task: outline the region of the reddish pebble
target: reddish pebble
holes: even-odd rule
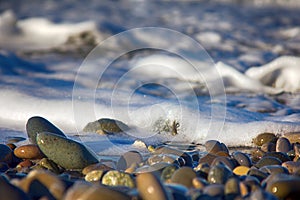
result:
[[[17,158],[28,159],[40,159],[44,157],[45,157],[41,151],[40,150],[38,146],[34,144],[28,144],[26,145],[20,146],[15,149],[14,152],[15,156],[19,157]]]

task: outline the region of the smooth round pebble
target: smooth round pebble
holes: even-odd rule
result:
[[[8,146],[4,144],[0,144],[0,162],[4,162],[8,164],[9,166],[12,162],[13,156],[13,151]]]
[[[233,158],[237,161],[239,165],[249,167],[253,166],[252,165],[252,161],[249,156],[245,153],[237,151],[235,151],[232,155]]]
[[[160,200],[166,200],[170,199],[168,195],[166,190],[163,185],[158,178],[154,175],[150,173],[142,173],[144,174],[139,174],[136,179],[137,187],[142,199],[147,200],[159,199]]]
[[[285,161],[287,162],[282,163],[282,166],[287,168],[290,174],[292,174],[298,170],[300,169],[300,162],[289,161]]]
[[[290,151],[291,149],[292,151],[292,146],[290,142],[287,138],[283,137],[282,137],[278,138],[278,139],[276,143],[276,152],[282,152],[286,153]]]
[[[17,187],[11,184],[4,176],[0,175],[0,197],[1,199],[14,200],[30,200],[30,199],[26,193],[24,191]]]
[[[28,145],[23,145],[18,147],[14,149],[14,153],[18,158],[25,159],[40,159],[46,156],[40,151],[39,147],[35,144],[26,144]]]
[[[143,158],[141,154],[137,151],[130,151],[125,153],[119,158],[119,159],[117,163],[117,169],[122,170],[124,170],[128,168],[134,163],[138,164],[142,162],[143,160]]]
[[[131,200],[130,196],[122,192],[106,187],[88,183],[88,182],[77,181],[71,188],[67,190],[64,200],[100,200],[98,199],[105,200]]]
[[[258,168],[260,168],[267,165],[280,165],[282,164],[281,160],[278,159],[278,158],[270,156],[265,156],[254,165]]]
[[[42,152],[50,159],[59,165],[66,169],[82,169],[87,166],[98,162],[97,155],[81,143],[61,136],[49,133],[44,132],[37,135],[37,143]]]
[[[46,119],[42,117],[38,116],[34,116],[29,119],[26,124],[26,128],[27,134],[29,138],[32,143],[37,144],[36,139],[38,133],[44,132],[48,132],[58,135],[65,137],[67,136],[58,128],[53,124]]]
[[[188,167],[182,167],[178,169],[177,169],[173,174],[171,178],[171,182],[174,183],[180,184],[186,186],[188,188],[194,187],[193,186],[193,179],[197,176],[195,171],[192,168]]]
[[[48,171],[44,170],[32,170],[29,174],[18,183],[18,186],[24,190],[22,191],[28,192],[30,188],[32,181],[37,180],[47,187],[50,193],[57,199],[62,199],[65,189],[65,184],[54,174]]]
[[[224,194],[224,185],[222,184],[211,184],[207,186],[203,189],[203,194],[206,194],[210,196],[211,197],[222,197]]]
[[[271,133],[262,133],[258,135],[253,139],[253,143],[258,146],[261,146],[266,143],[271,142],[275,142],[277,138],[275,134]]]
[[[209,183],[216,184],[224,184],[227,180],[229,178],[233,175],[233,172],[225,165],[221,163],[217,165],[211,167],[209,172],[208,175],[207,179]]]
[[[85,176],[85,180],[89,182],[92,182],[99,181],[102,177],[104,173],[104,171],[102,170],[95,170],[88,172]]]
[[[82,174],[85,175],[91,171],[96,170],[100,170],[107,171],[112,170],[114,169],[102,163],[95,163],[97,164],[92,164],[87,166],[82,170]]]
[[[134,180],[133,179],[131,175],[127,173],[118,171],[116,170],[111,170],[104,174],[102,178],[102,183],[103,185],[114,186],[125,186],[130,188],[134,188],[135,186]]]
[[[130,129],[129,128],[126,124],[118,120],[106,118],[102,118],[93,122],[88,123],[83,129],[84,132],[92,132],[97,133],[103,135],[111,134],[116,133],[124,132]]]
[[[298,177],[297,179],[285,180],[280,180],[276,181],[269,186],[267,187],[267,191],[271,193],[280,199],[299,199],[300,193],[300,186],[299,188],[300,183],[300,179]]]
[[[234,168],[233,173],[240,176],[242,175],[246,175],[250,169],[249,167],[245,166],[236,166],[238,167]]]

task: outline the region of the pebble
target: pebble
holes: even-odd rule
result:
[[[28,145],[23,145],[18,147],[14,149],[14,153],[18,158],[25,159],[40,159],[44,157],[44,155],[40,150],[38,146],[34,144],[26,144]]]
[[[4,144],[0,144],[0,162],[4,162],[8,164],[9,166],[12,162],[13,156],[13,150],[12,152],[11,148]]]
[[[95,170],[88,172],[85,176],[85,180],[89,182],[93,182],[100,181],[100,180],[102,177],[104,173],[104,171],[102,170]]]
[[[285,180],[278,180],[268,186],[266,190],[274,195],[279,199],[299,199],[300,193],[300,187],[299,189],[300,182],[300,178],[293,178],[295,179]]]
[[[155,199],[160,200],[166,200],[170,199],[170,198],[165,188],[158,178],[154,175],[150,173],[142,173],[144,174],[139,174],[136,179],[137,187],[138,190],[143,200],[151,200]]]
[[[261,146],[266,143],[271,142],[275,142],[277,138],[275,134],[271,133],[262,133],[258,135],[253,139],[253,143],[258,146]]]
[[[227,166],[222,163],[218,163],[220,164],[211,167],[209,172],[208,175],[207,179],[209,183],[216,184],[224,184],[227,180],[229,178],[233,175],[233,173]]]
[[[4,176],[0,175],[0,197],[1,199],[18,200],[30,200],[30,199],[26,193],[24,191],[17,187],[11,184]]]
[[[49,133],[44,132],[37,135],[37,143],[42,152],[50,159],[59,165],[66,169],[82,169],[87,166],[98,162],[97,156],[83,144],[73,140],[57,135]]]
[[[101,170],[106,171],[112,170],[114,169],[102,163],[95,163],[97,164],[92,164],[87,166],[82,170],[82,174],[85,175],[91,171],[97,170]]]
[[[193,179],[197,176],[195,171],[192,168],[188,167],[182,167],[178,169],[173,173],[173,174],[171,178],[171,182],[174,183],[180,184],[186,186],[188,188],[194,187],[193,186]]]
[[[210,196],[210,200],[211,198],[212,197],[222,197],[224,194],[224,185],[222,184],[213,184],[206,186],[203,190],[203,194],[206,194]]]
[[[245,153],[237,151],[235,151],[232,155],[233,158],[237,161],[239,165],[243,166],[250,167],[252,166],[252,162],[250,157]]]
[[[156,154],[173,154],[179,156],[183,158],[185,162],[185,166],[189,166],[192,167],[193,163],[192,157],[187,153],[183,151],[179,150],[166,146],[159,146],[155,148],[153,153]]]
[[[6,139],[6,143],[9,143],[7,144],[12,143],[18,143],[18,142],[26,140],[26,138],[17,136],[12,136],[14,137],[7,137]]]
[[[30,189],[31,185],[34,180],[37,180],[46,187],[47,187],[50,193],[57,199],[62,199],[63,195],[64,195],[65,187],[64,183],[54,174],[51,173],[51,172],[44,170],[32,170],[29,174],[18,183],[18,186],[24,190],[22,191],[28,192]]]
[[[287,168],[290,174],[292,174],[298,170],[300,169],[300,162],[289,161],[285,161],[287,162],[282,163],[282,166]]]
[[[217,156],[219,157],[215,158],[211,164],[211,166],[213,166],[221,162],[226,165],[226,166],[232,170],[237,166],[237,162],[236,164],[235,160],[233,160],[230,158],[222,156]]]
[[[250,169],[249,167],[245,166],[236,166],[238,167],[234,168],[233,172],[234,174],[242,176],[240,175],[246,175]]]
[[[77,181],[67,192],[64,198],[64,200],[100,200],[98,199],[105,200],[131,200],[130,196],[122,192],[106,187],[98,185],[92,184],[88,184],[87,182]]]
[[[106,118],[102,118],[100,119],[89,123],[84,127],[83,132],[92,132],[97,133],[103,135],[111,134],[116,133],[124,132],[130,129],[129,128],[126,124],[118,120]]]
[[[264,166],[271,165],[280,165],[282,164],[281,160],[278,159],[278,158],[270,156],[265,156],[254,165],[258,168],[260,168]]]
[[[236,177],[231,177],[233,178],[229,178],[225,184],[224,189],[224,191],[225,195],[230,196],[232,198],[233,198],[240,195],[241,191],[240,193],[240,182],[238,178]]]
[[[104,174],[104,175],[102,178],[102,184],[112,186],[125,186],[130,188],[134,188],[135,187],[135,183],[131,175],[127,173],[118,171],[116,170],[111,170]]]
[[[36,141],[36,137],[38,133],[44,132],[48,132],[65,137],[67,136],[58,128],[53,124],[43,117],[35,116],[36,117],[32,117],[27,121],[26,128],[27,134],[31,142],[35,144],[37,143]]]
[[[292,146],[290,142],[287,138],[283,137],[282,137],[278,138],[278,139],[276,143],[276,152],[281,152],[286,153],[290,151],[291,149],[292,151]]]
[[[137,164],[142,162],[143,160],[143,158],[141,154],[137,151],[129,151],[125,153],[119,158],[119,159],[117,163],[117,169],[120,170],[124,170],[128,168],[133,164],[135,163]]]

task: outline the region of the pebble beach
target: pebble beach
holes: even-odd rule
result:
[[[26,125],[28,138],[12,137],[6,143],[0,145],[1,164],[0,195],[1,199],[21,200],[30,199],[84,200],[99,199],[143,199],[147,200],[154,199],[168,200],[177,199],[193,199],[197,200],[212,199],[263,199],[267,200],[284,199],[298,199],[300,192],[299,184],[300,180],[299,176],[300,168],[299,160],[300,154],[300,134],[296,133],[279,136],[272,133],[262,133],[253,138],[253,148],[230,149],[222,142],[215,140],[209,140],[202,144],[182,144],[176,143],[162,144],[147,147],[148,153],[141,153],[137,151],[128,151],[116,159],[106,159],[98,155],[82,143],[68,137],[57,127],[46,119],[38,116],[29,119]],[[123,131],[113,119],[99,119],[94,127],[103,134],[119,134]],[[26,144],[19,145],[20,141],[29,139]]]

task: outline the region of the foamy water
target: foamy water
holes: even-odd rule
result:
[[[130,137],[141,140],[148,144],[168,141],[200,143],[208,139],[218,139],[231,146],[250,145],[253,137],[261,132],[272,132],[278,134],[300,131],[299,101],[300,81],[300,59],[299,55],[300,27],[297,20],[300,15],[294,2],[295,9],[265,3],[260,7],[257,2],[241,6],[231,2],[221,3],[198,3],[199,8],[190,2],[182,3],[157,3],[126,1],[116,6],[110,2],[94,3],[89,14],[85,13],[80,16],[71,14],[80,11],[81,3],[73,4],[73,12],[65,8],[58,9],[56,5],[48,5],[48,10],[42,6],[40,10],[29,12],[28,5],[20,4],[21,10],[15,10],[13,2],[0,5],[2,12],[0,16],[0,106],[0,128],[2,142],[7,136],[25,135],[25,123],[32,116],[43,116],[57,125],[69,135],[75,135],[99,152],[116,153],[120,150],[113,147],[122,144],[122,138],[111,139],[91,133],[81,133],[82,129],[87,123],[103,117],[119,119],[132,127],[122,145],[128,148],[145,148],[133,145]],[[164,125],[171,125],[174,121],[179,123],[177,136],[163,130]],[[103,13],[103,7],[115,14],[109,19]],[[97,143],[110,143],[102,150]],[[149,26],[157,28],[134,29],[142,26]],[[162,12],[169,7],[174,9],[168,13]],[[134,17],[130,20],[125,19],[128,13]],[[60,5],[69,5],[69,1],[63,1]],[[99,45],[90,53],[95,44]],[[158,5],[163,11],[157,10]],[[283,20],[282,15],[288,15]]]

